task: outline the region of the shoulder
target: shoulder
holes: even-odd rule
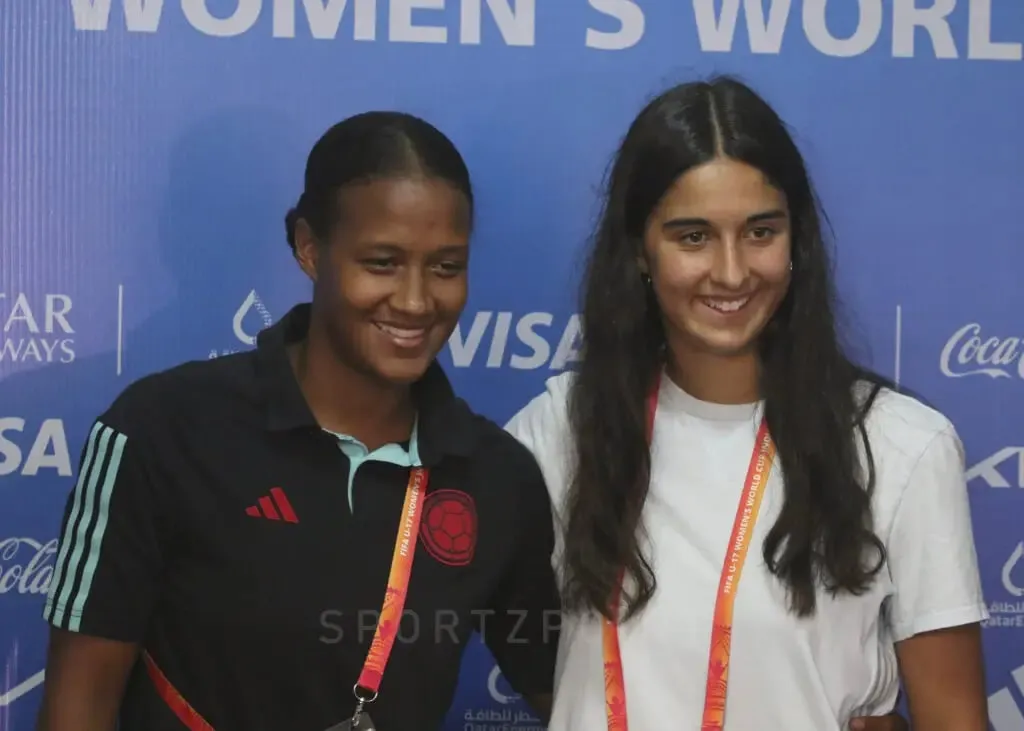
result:
[[[471,431],[473,445],[468,464],[474,491],[480,499],[486,498],[491,505],[498,506],[503,518],[515,524],[525,515],[531,520],[541,517],[550,523],[551,509],[542,471],[531,451],[494,421],[472,410],[466,402],[459,398],[458,402],[464,427]]]
[[[913,396],[884,387],[879,390],[865,417],[865,425],[873,450],[891,459],[908,462],[911,467],[924,456],[932,447],[946,443],[959,444],[959,437],[952,422],[941,412]],[[858,384],[858,396],[863,399],[867,397],[869,390],[867,386]]]
[[[545,380],[544,390],[535,396],[525,405],[507,422],[505,429],[532,450],[552,438],[565,438],[568,427],[568,406],[570,394],[575,377],[574,372],[565,372]]]
[[[544,390],[535,396],[507,422],[505,428],[514,438],[530,451],[540,467],[553,504],[558,512],[565,498],[570,480],[573,451],[569,414],[569,400],[576,373],[565,372],[547,379]]]
[[[473,459],[485,465],[486,469],[498,473],[515,474],[520,476],[535,475],[537,471],[537,462],[529,449],[495,421],[471,410],[469,406],[464,404],[474,437],[475,447],[473,453]]]
[[[865,416],[865,428],[871,450],[871,458],[876,473],[874,502],[880,518],[893,515],[908,493],[918,485],[923,489],[934,490],[936,495],[966,491],[963,445],[954,425],[943,413],[910,395],[887,388],[881,388]]]
[[[190,361],[142,377],[128,385],[99,417],[98,421],[129,436],[160,438],[166,435],[166,430],[180,426],[184,428],[225,408],[229,408],[247,399],[250,395],[255,371],[253,353],[247,352],[201,361]]]

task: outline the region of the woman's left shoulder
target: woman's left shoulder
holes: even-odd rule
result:
[[[944,414],[914,395],[885,386],[875,387],[860,381],[855,388],[859,403],[866,404],[865,426],[872,435],[872,446],[879,440],[890,442],[889,447],[914,452],[923,449],[936,438],[956,438],[956,430],[950,419]],[[877,387],[877,394],[871,399],[872,391]]]
[[[925,474],[931,479],[938,475],[958,489],[965,489],[963,445],[954,425],[946,415],[913,395],[887,387],[880,387],[868,405],[864,421],[876,475],[875,493],[882,502],[898,502],[902,494]],[[858,384],[858,395],[866,404],[874,388],[864,384]]]

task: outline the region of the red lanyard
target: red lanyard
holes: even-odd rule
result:
[[[767,428],[767,424],[763,418],[758,431],[719,582],[710,641],[705,699],[701,731],[721,731],[724,725],[734,603],[756,519],[775,456],[775,447]],[[607,725],[609,731],[628,731],[625,689],[617,623],[604,618],[602,629]],[[649,396],[647,406],[647,435],[649,444],[652,436],[660,383],[659,379]],[[621,579],[612,599],[612,606],[616,616],[621,592]]]
[[[353,689],[359,710],[377,698],[383,674],[398,633],[409,585],[422,515],[421,504],[428,483],[429,471],[425,468],[412,468],[395,544],[388,582],[378,624],[359,678]],[[212,727],[184,698],[165,676],[148,652],[143,652],[143,659],[151,679],[161,698],[190,731],[214,731]],[[368,692],[361,695],[360,690]]]

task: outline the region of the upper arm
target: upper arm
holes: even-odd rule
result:
[[[560,617],[560,600],[552,564],[554,533],[550,502],[539,469],[531,457],[520,472],[520,509],[516,517],[517,546],[513,557],[490,603],[490,611],[478,629],[512,687],[520,694],[532,695],[552,693]]]
[[[975,623],[966,625],[919,634],[898,643],[896,649],[903,685],[907,695],[912,728],[922,731],[944,730],[957,731],[987,731],[988,725],[980,626]]]
[[[152,468],[144,441],[106,415],[94,424],[82,453],[77,480],[67,500],[61,528],[59,547],[44,609],[44,619],[55,628],[126,642],[138,642],[146,629],[155,595],[157,580],[163,562],[159,503]]]
[[[53,628],[50,633],[45,680],[37,731],[114,731],[121,699],[128,676],[136,660],[138,649],[136,644],[88,636]]]
[[[902,677],[911,710],[913,726],[923,730],[951,728],[966,731],[986,729],[985,716],[986,705],[979,623],[988,617],[980,583],[965,476],[962,445],[951,424],[932,439],[912,471],[893,522],[888,544],[888,565],[894,588],[888,611]]]
[[[111,411],[95,423],[82,450],[78,476],[65,505],[57,554],[43,614],[52,628],[47,663],[41,729],[68,729],[67,718],[94,719],[101,725],[77,727],[111,729],[107,720],[119,705],[124,684],[148,628],[163,562],[162,518],[149,451],[135,429],[125,425],[124,415]]]

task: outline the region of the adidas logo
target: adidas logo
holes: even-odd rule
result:
[[[252,517],[261,518],[277,521],[281,520],[291,523],[299,522],[296,514],[281,487],[274,487],[269,491],[269,495],[259,498],[257,504],[251,506],[246,509],[246,514]]]

